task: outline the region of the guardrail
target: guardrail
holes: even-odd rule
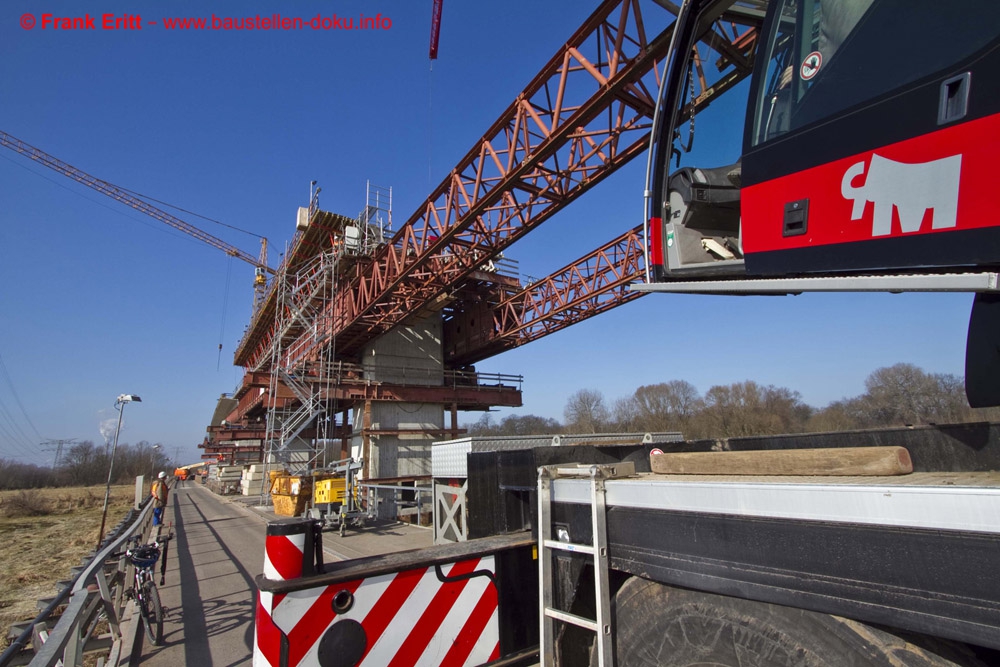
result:
[[[140,512],[131,511],[113,531],[86,567],[47,607],[0,656],[0,667],[12,667],[28,664],[32,667],[78,666],[83,664],[84,654],[108,649],[105,665],[117,665],[131,656],[141,635],[141,623],[134,612],[134,603],[124,597],[125,583],[131,581],[131,564],[126,557],[120,558],[116,568],[108,572],[105,565],[109,555],[122,547],[128,539],[137,534],[147,535],[152,517],[151,503],[147,500]],[[53,629],[48,627],[56,609],[65,603],[66,607]],[[102,626],[107,621],[107,630]]]
[[[432,498],[423,499],[424,494],[430,496],[433,492],[432,486],[414,486],[373,483],[358,481],[358,486],[366,492],[367,500],[367,512],[370,517],[377,518],[390,518],[382,516],[385,512],[381,509],[387,505],[389,514],[396,518],[404,516],[416,516],[419,524],[421,515],[432,511]]]

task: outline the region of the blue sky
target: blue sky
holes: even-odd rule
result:
[[[405,220],[588,15],[597,3],[445,3],[439,57],[431,68],[427,57],[432,0],[142,2],[20,0],[0,5],[0,129],[106,181],[268,237],[273,265],[293,233],[296,208],[307,203],[310,179],[320,181],[322,208],[353,216],[364,206],[365,181],[392,187],[396,225]],[[194,462],[217,397],[234,389],[242,372],[232,366],[232,354],[250,316],[252,268],[23,158],[0,151],[0,246],[3,250],[0,350],[7,376],[0,378],[0,457],[43,463],[52,458],[38,447],[40,439],[75,438],[102,442],[101,421],[116,418],[113,403],[119,393],[139,393],[144,403],[127,407],[121,442],[162,442],[169,453]],[[961,374],[970,295],[847,295],[747,298],[655,294],[478,365],[480,370],[524,374],[524,407],[517,412],[560,418],[568,395],[581,388],[599,389],[610,402],[645,384],[684,378],[701,390],[746,379],[789,387],[815,407],[862,392],[864,379],[874,368],[906,361],[933,372]],[[644,164],[638,159],[520,242],[510,253],[528,275],[545,276],[640,222]],[[389,16],[390,30],[356,32],[241,32],[144,30],[59,32],[41,29],[41,13],[70,16],[137,13],[145,20],[167,16],[298,15]],[[729,124],[695,138],[713,165],[736,158],[739,128]],[[256,239],[182,213],[181,218],[256,255]],[[20,27],[24,13],[40,21],[32,31]]]

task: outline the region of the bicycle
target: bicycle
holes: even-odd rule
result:
[[[160,585],[163,585],[166,566],[167,543],[173,538],[173,533],[152,543],[139,544],[140,536],[136,535],[127,542],[136,544],[124,551],[111,554],[112,557],[126,556],[134,567],[133,587],[125,591],[126,598],[136,600],[146,635],[154,647],[163,643],[163,610],[155,580],[154,568],[161,555],[161,544],[163,548],[163,559],[161,563],[161,574]]]

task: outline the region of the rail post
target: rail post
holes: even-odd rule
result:
[[[268,523],[265,544],[263,577],[274,582],[314,575],[322,568],[322,552],[320,523],[310,519],[289,519]],[[288,643],[284,633],[276,626],[271,617],[275,607],[284,599],[284,595],[278,596],[260,589],[257,603],[253,663],[254,667],[278,667],[288,663]]]

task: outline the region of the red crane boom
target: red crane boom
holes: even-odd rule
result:
[[[440,28],[443,0],[434,0],[433,3],[431,28],[429,57],[431,61],[437,59],[438,47],[440,32]]]

